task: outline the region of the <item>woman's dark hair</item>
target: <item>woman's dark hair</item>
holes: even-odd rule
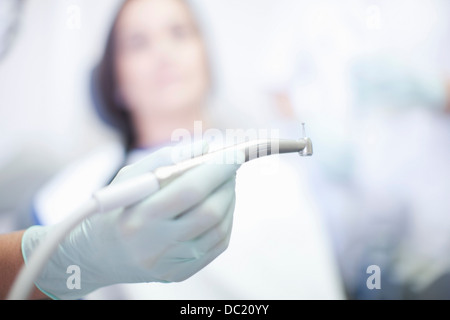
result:
[[[113,23],[108,35],[106,44],[103,55],[99,64],[93,71],[91,77],[91,94],[95,108],[97,113],[104,122],[119,132],[127,152],[134,146],[135,140],[136,139],[132,121],[129,112],[118,94],[115,67],[116,43],[115,37],[117,21],[125,6],[130,0],[124,0],[114,18]],[[195,18],[196,16],[191,4],[187,1],[183,1],[189,8]]]
[[[116,73],[115,72],[115,56],[116,52],[115,35],[115,31],[118,18],[128,0],[125,0],[119,9],[113,21],[113,25],[109,32],[103,55],[101,60],[97,67],[93,70],[91,77],[91,93],[96,111],[102,120],[107,124],[117,130],[120,134],[127,150],[131,149],[135,140],[135,136],[129,112],[118,97]]]

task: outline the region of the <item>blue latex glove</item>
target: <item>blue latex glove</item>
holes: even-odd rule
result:
[[[36,282],[37,287],[53,299],[77,299],[101,287],[119,283],[163,282],[178,282],[189,278],[210,263],[227,248],[231,233],[235,199],[235,175],[241,161],[235,161],[236,164],[205,164],[188,172],[148,198],[130,207],[122,208],[103,214],[97,214],[81,223],[61,244]],[[122,169],[111,184],[119,183],[143,173],[151,171],[160,166],[172,164],[179,154],[187,154],[183,149],[164,148],[135,164]],[[28,229],[23,236],[22,249],[25,261],[53,227],[34,226]],[[67,281],[71,274],[67,274],[67,268],[73,265],[79,267],[81,288],[69,289]],[[196,150],[194,154],[200,154],[205,150]]]

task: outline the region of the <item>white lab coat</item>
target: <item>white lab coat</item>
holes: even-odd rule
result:
[[[91,294],[86,298],[99,299],[111,298],[119,299],[344,299],[343,289],[329,238],[317,209],[312,201],[304,182],[306,180],[299,168],[302,160],[296,155],[283,155],[259,159],[243,165],[238,171],[236,189],[237,198],[232,235],[229,247],[224,253],[195,275],[183,282],[166,284],[155,283],[135,284],[123,284],[101,289]],[[53,224],[70,212],[69,207],[73,207],[87,198],[95,190],[106,184],[123,162],[123,153],[120,146],[113,144],[102,149],[70,166],[45,187],[37,196],[35,210],[37,218],[44,224]],[[146,154],[143,150],[131,154],[133,162]]]

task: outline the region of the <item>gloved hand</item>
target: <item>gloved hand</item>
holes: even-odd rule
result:
[[[103,214],[96,214],[85,220],[62,242],[36,282],[38,288],[53,299],[77,299],[101,287],[119,283],[163,282],[178,282],[189,278],[210,263],[227,248],[231,233],[235,199],[235,174],[241,162],[238,158],[234,164],[205,164],[189,171],[158,192],[138,203],[126,208],[122,208]],[[160,166],[172,164],[179,154],[186,154],[185,150],[181,149],[174,153],[174,148],[164,148],[135,164],[122,169],[111,184],[119,183],[143,173],[151,171]],[[34,249],[46,236],[52,227],[35,226],[28,229],[22,238],[22,250],[25,261],[32,254]],[[81,288],[69,289],[67,283],[72,271],[67,268],[74,265],[78,267]]]

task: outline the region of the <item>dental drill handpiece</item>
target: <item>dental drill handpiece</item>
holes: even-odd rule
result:
[[[111,185],[96,192],[93,196],[97,201],[100,211],[104,212],[133,204],[161,189],[169,184],[178,177],[198,166],[209,163],[217,163],[217,159],[222,159],[222,163],[227,163],[225,158],[227,154],[241,152],[244,156],[243,162],[248,162],[255,159],[276,154],[297,153],[301,156],[312,156],[313,152],[312,140],[305,136],[299,140],[279,139],[259,139],[245,142],[214,151],[171,165],[160,167],[153,171],[130,180],[116,185]]]
[[[153,172],[157,179],[161,188],[165,186],[178,177],[188,171],[202,164],[210,162],[214,159],[220,159],[220,154],[226,154],[230,152],[241,152],[244,156],[244,163],[262,157],[276,154],[293,153],[298,152],[300,156],[312,156],[313,152],[312,142],[310,138],[306,137],[305,130],[305,124],[302,122],[303,130],[303,138],[298,140],[278,139],[262,139],[245,142],[208,153],[204,155],[190,159],[184,161],[174,165],[158,168]]]
[[[214,163],[214,159],[222,159],[223,163],[227,163],[224,157],[228,154],[233,152],[241,152],[244,156],[243,162],[248,162],[255,159],[270,155],[290,153],[299,153],[300,156],[312,156],[313,152],[312,147],[312,140],[306,137],[299,140],[269,139],[262,139],[245,142],[215,151],[190,159],[184,161],[177,164],[158,168],[153,173],[157,178],[161,188],[167,185],[181,175],[190,170],[200,165],[207,163]]]
[[[243,163],[262,157],[276,154],[297,153],[301,156],[309,156],[313,155],[312,140],[303,134],[304,137],[298,140],[264,139],[249,141],[215,151],[171,165],[160,168],[124,182],[108,186],[94,193],[90,201],[86,202],[49,234],[36,250],[26,266],[22,268],[7,298],[14,300],[25,299],[29,296],[34,282],[41,272],[60,242],[79,224],[85,219],[96,213],[108,212],[112,210],[129,206],[155,193],[169,184],[178,177],[194,168],[206,163],[214,162],[217,158],[230,152],[241,152],[244,156]]]

